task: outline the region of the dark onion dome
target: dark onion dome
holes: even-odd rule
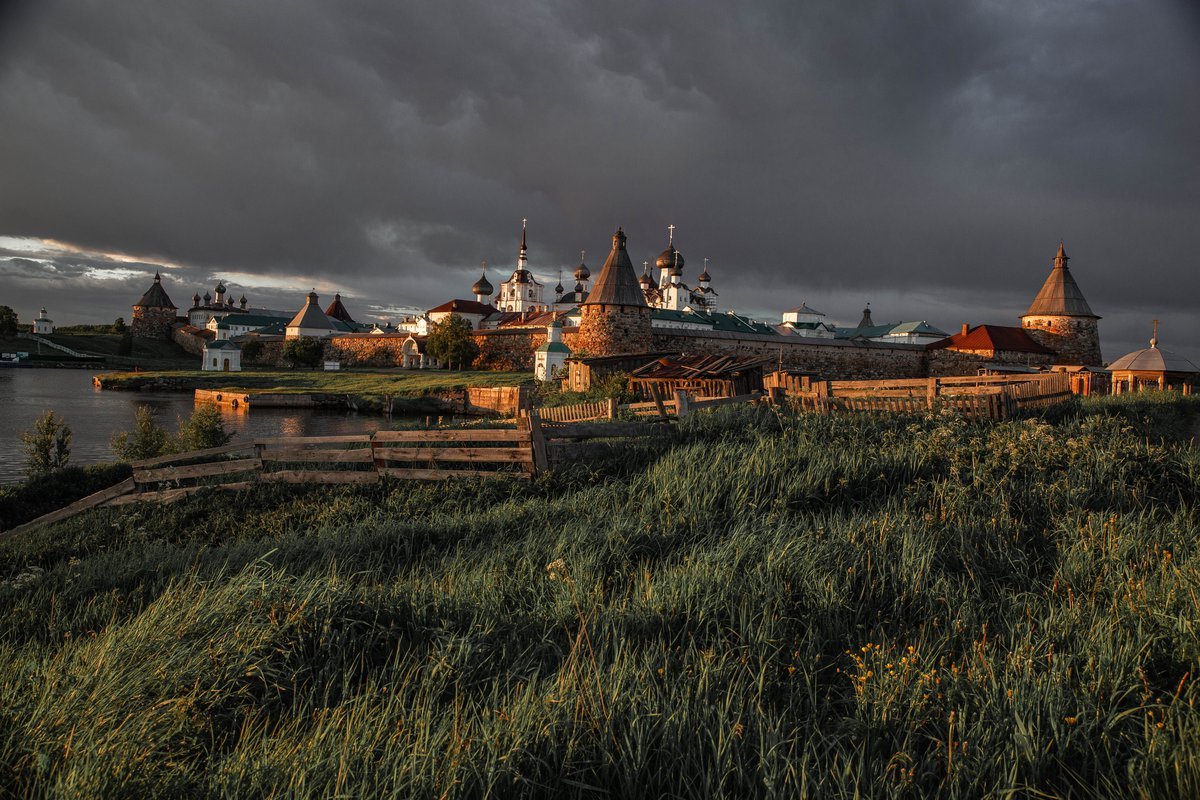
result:
[[[646,301],[626,248],[626,237],[620,226],[613,236],[612,249],[585,303],[589,305],[646,306]]]
[[[707,267],[700,274],[697,279],[701,283],[707,282],[711,282],[711,279],[707,270]]]
[[[581,295],[583,291],[583,287],[582,282],[578,281],[577,282],[574,287],[574,291],[576,295]]]
[[[198,292],[193,295],[193,307],[199,306],[201,298]]]
[[[227,290],[222,282],[218,282],[215,291],[219,294],[224,294]]]
[[[206,292],[203,297],[206,305],[211,303],[212,297],[211,293]]]
[[[247,306],[247,298],[243,295],[242,295],[239,302],[241,307],[244,308]]]
[[[494,289],[486,277],[486,273],[482,273],[481,278],[472,285],[472,294],[479,295],[489,296],[493,293]]]
[[[654,287],[654,281],[644,272],[639,279],[639,284],[643,287]]]
[[[666,269],[670,270],[672,274],[680,274],[685,264],[685,260],[681,253],[672,244],[659,255],[655,263],[657,269]]]
[[[139,301],[134,305],[149,308],[164,308],[175,309],[176,307],[171,301],[161,284],[161,277],[160,273],[156,272],[152,286],[148,289]]]
[[[574,271],[573,276],[578,282],[581,282],[589,280],[591,276],[590,270],[582,260],[579,265]]]
[[[565,291],[563,286],[560,280],[555,287],[554,291],[560,295]]]

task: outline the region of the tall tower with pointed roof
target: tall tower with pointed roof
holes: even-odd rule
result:
[[[581,323],[573,343],[573,350],[580,355],[597,356],[648,352],[651,346],[651,313],[626,248],[626,237],[620,226],[612,237],[612,248],[586,300],[581,306]]]
[[[507,281],[502,281],[496,305],[501,311],[521,313],[528,311],[544,311],[547,307],[543,300],[543,284],[536,279],[528,268],[528,250],[526,242],[526,220],[522,219],[522,230],[517,267]]]
[[[163,287],[160,273],[156,272],[152,285],[132,307],[131,332],[134,337],[143,338],[164,338],[169,337],[172,327],[177,322],[177,309],[170,299]]]
[[[1061,241],[1051,272],[1026,313],[1021,316],[1022,327],[1039,343],[1055,352],[1055,363],[1078,365],[1099,366],[1103,364],[1098,335],[1098,317],[1093,312],[1066,264],[1070,260]]]

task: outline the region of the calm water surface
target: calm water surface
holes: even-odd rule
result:
[[[80,465],[114,460],[108,443],[115,432],[131,430],[138,405],[147,405],[152,408],[159,423],[170,430],[177,429],[177,417],[188,417],[193,409],[192,393],[102,391],[93,387],[91,369],[0,368],[0,483],[15,483],[24,479],[24,457],[20,437],[45,410],[53,410],[67,421],[73,431],[71,463]],[[222,408],[226,429],[237,437],[331,435],[371,432],[389,424],[387,417],[305,409],[261,409],[248,412]]]

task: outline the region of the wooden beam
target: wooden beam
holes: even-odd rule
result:
[[[136,487],[133,478],[128,478],[119,483],[80,499],[60,509],[38,517],[33,520],[3,532],[0,536],[12,536],[63,520],[110,501],[120,496],[134,491]]]
[[[262,461],[256,458],[211,462],[202,464],[146,470],[135,470],[133,479],[139,484],[154,483],[164,481],[232,474],[261,469]]]
[[[373,442],[421,442],[444,441],[466,442],[519,441],[529,442],[529,433],[512,428],[507,429],[457,429],[435,430],[379,431],[374,434]]]
[[[266,472],[261,475],[261,480],[272,482],[297,483],[344,484],[372,484],[378,482],[380,475],[375,471],[316,471],[294,470],[282,470],[273,472]]]
[[[528,479],[532,476],[527,472],[505,471],[483,471],[432,469],[381,468],[377,471],[383,476],[402,479],[429,480],[445,480],[457,478],[505,478]]]
[[[525,462],[533,463],[534,459],[532,448],[507,448],[503,447],[485,448],[464,448],[450,447],[440,448],[418,447],[380,447],[374,449],[374,459],[378,461],[447,461],[489,463]]]
[[[255,444],[253,441],[242,441],[214,448],[172,454],[131,462],[131,466],[135,469],[141,469],[198,458],[203,458],[243,451],[248,451],[254,448]]]
[[[372,447],[349,450],[317,449],[292,449],[264,450],[259,457],[265,462],[300,462],[323,463],[371,463],[374,457]]]

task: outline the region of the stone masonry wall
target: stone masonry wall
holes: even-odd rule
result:
[[[472,365],[476,369],[521,371],[534,369],[534,350],[547,340],[545,329],[519,329],[517,330],[489,330],[472,332],[472,336],[479,352]]]
[[[398,367],[403,365],[403,344],[408,335],[378,334],[332,336],[326,340],[326,359],[339,361],[343,366]]]
[[[1022,318],[1022,324],[1028,334],[1041,344],[1058,353],[1053,363],[1060,364],[1102,366],[1103,362],[1099,341],[1097,319],[1083,317],[1049,316],[1031,316]]]
[[[648,352],[652,347],[651,309],[644,306],[625,306],[594,304],[584,304],[581,308],[581,324],[570,345],[575,356],[601,356],[625,353]]]
[[[154,339],[164,339],[169,337],[172,329],[176,322],[176,314],[173,309],[133,306],[131,321],[131,333],[135,338]]]

